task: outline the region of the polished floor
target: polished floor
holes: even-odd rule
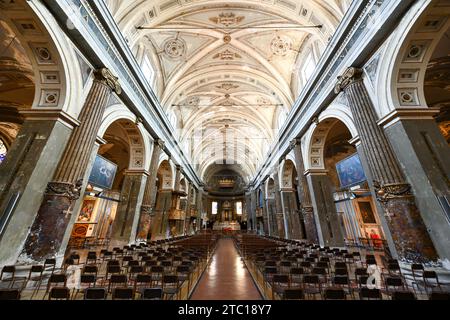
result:
[[[232,239],[224,238],[219,240],[217,247],[210,264],[205,271],[191,297],[191,300],[261,300],[262,298],[253,281],[251,276],[235,247]]]

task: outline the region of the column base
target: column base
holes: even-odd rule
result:
[[[277,213],[276,215],[277,229],[278,237],[283,238],[287,237],[286,236],[285,228],[284,227],[284,217],[283,213]]]
[[[384,200],[383,205],[385,211],[386,219],[394,241],[398,255],[398,260],[407,263],[418,263],[429,264],[439,260],[433,244],[429,236],[414,200],[414,196],[407,196],[405,197],[397,197]]]
[[[313,207],[311,206],[304,206],[306,207],[302,207],[302,213],[304,221],[306,233],[306,236],[307,240],[313,243],[318,244],[318,238],[315,220],[314,219],[314,214]]]
[[[68,183],[49,183],[48,188],[30,231],[21,254],[18,259],[18,262],[28,263],[31,262],[40,263],[49,258],[55,258],[59,251],[68,225],[71,218],[71,208],[76,198],[73,194],[73,190],[76,190],[75,185]],[[60,194],[49,193],[48,190],[57,191]]]
[[[145,241],[148,239],[148,235],[151,229],[151,223],[150,206],[146,206],[142,205],[141,208],[141,214],[139,224],[138,233],[136,239],[138,240]]]

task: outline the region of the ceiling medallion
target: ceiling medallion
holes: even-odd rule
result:
[[[230,43],[231,41],[231,36],[229,34],[225,34],[227,35],[224,35],[223,39],[224,43]]]
[[[285,56],[292,48],[292,41],[289,37],[285,36],[280,36],[276,35],[272,40],[270,46],[273,54],[279,56]]]
[[[215,17],[210,17],[209,20],[216,24],[220,24],[226,26],[224,27],[228,27],[232,25],[240,23],[246,17],[242,16],[236,16],[234,13],[230,12],[228,13],[220,13],[219,16]]]
[[[239,86],[231,83],[223,83],[221,85],[217,86],[216,87],[216,88],[225,90],[229,91],[227,90],[235,89],[239,88]]]
[[[221,52],[218,53],[213,56],[213,59],[227,60],[234,60],[235,58],[238,59],[242,58],[242,56],[227,49],[225,51]]]
[[[164,48],[164,52],[171,58],[178,58],[184,55],[186,50],[186,46],[185,42],[181,39],[177,38],[170,38],[165,41],[163,46]]]

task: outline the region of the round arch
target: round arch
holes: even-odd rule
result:
[[[283,188],[290,189],[294,188],[293,180],[294,174],[296,171],[295,162],[290,159],[285,159],[280,167],[279,178],[280,188]]]
[[[98,136],[103,137],[111,126],[111,125],[116,124],[121,128],[128,141],[130,157],[128,170],[144,170],[149,168],[149,156],[150,148],[148,139],[144,138],[146,134],[142,127],[135,124],[136,117],[127,109],[121,105],[115,105],[108,108],[105,112],[98,134]]]
[[[444,35],[450,29],[450,21],[448,17],[450,13],[450,4],[428,0],[421,2],[417,2],[401,22],[398,27],[398,32],[394,34],[387,44],[385,49],[380,59],[376,87],[376,94],[378,101],[378,112],[381,117],[398,108],[428,108],[424,90],[425,75],[429,63],[434,51]]]
[[[159,186],[160,190],[173,190],[174,180],[173,166],[171,164],[169,160],[162,160],[159,166],[157,171],[158,173],[158,179],[160,179]]]
[[[268,178],[266,183],[265,184],[265,193],[266,199],[273,199],[275,194],[275,184],[274,179],[272,176]]]
[[[59,32],[60,28],[58,24],[41,2],[17,0],[13,2],[5,2],[0,5],[1,9],[0,18],[11,28],[30,60],[34,76],[35,91],[33,101],[30,107],[37,110],[56,109],[62,110],[77,118],[83,105],[82,101],[83,83],[79,64],[73,62],[78,60],[75,51],[62,32]]]
[[[324,149],[327,137],[330,131],[337,122],[342,122],[349,131],[352,137],[353,138],[357,137],[357,131],[352,118],[350,110],[347,106],[340,104],[333,104],[323,112],[321,114],[318,119],[318,123],[312,125],[305,136],[304,145],[304,150],[306,151],[306,155],[304,159],[305,165],[305,170],[318,169],[325,169],[324,154]]]

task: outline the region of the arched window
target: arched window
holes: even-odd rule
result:
[[[242,203],[243,202],[239,201],[237,202],[236,203],[236,214],[238,215],[242,215]]]
[[[177,127],[177,118],[174,112],[175,111],[169,111],[167,117],[168,115],[168,119],[174,129],[178,128]]]
[[[315,58],[314,60],[313,54],[314,53],[310,52],[307,57],[301,69],[301,75],[303,79],[305,84],[309,80],[313,73],[316,67]]]
[[[7,151],[7,149],[6,145],[2,139],[0,137],[0,165],[6,157],[8,149]]]
[[[155,73],[153,68],[147,55],[144,55],[142,63],[142,70],[144,75],[150,86],[153,86],[153,84]]]
[[[280,130],[286,120],[287,118],[287,114],[284,110],[280,110],[278,116],[278,127]]]
[[[216,215],[218,212],[218,202],[214,202],[216,201],[212,202],[212,215]]]

